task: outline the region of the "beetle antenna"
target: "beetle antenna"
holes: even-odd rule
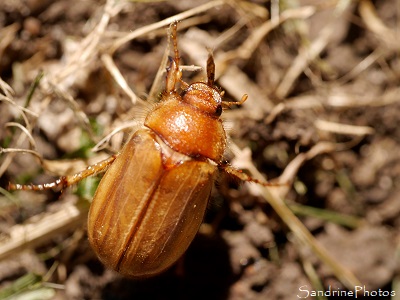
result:
[[[241,105],[248,99],[248,95],[246,94],[244,94],[241,99],[241,100],[237,102],[235,101],[223,101],[222,104],[226,108],[230,107],[234,105]]]
[[[207,61],[207,85],[212,87],[214,86],[215,78],[215,64],[212,51],[210,48],[208,48],[206,49],[210,52],[209,53]]]

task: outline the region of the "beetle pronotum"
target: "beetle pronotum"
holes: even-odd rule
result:
[[[181,80],[180,60],[177,42],[177,22],[170,25],[170,37],[173,42],[174,57],[171,59],[166,78],[166,86],[162,96],[162,101],[151,110],[145,120],[143,128],[137,130],[119,153],[72,176],[65,176],[52,183],[40,185],[26,185],[10,184],[8,189],[42,190],[57,187],[65,188],[93,174],[107,170],[98,187],[91,205],[88,218],[88,235],[91,246],[100,260],[108,267],[128,277],[148,277],[164,271],[177,261],[187,249],[194,238],[202,222],[216,173],[221,169],[242,180],[264,184],[221,162],[226,148],[226,135],[220,117],[224,106],[243,103],[247,98],[245,94],[240,102],[222,102],[222,92],[214,86],[215,67],[213,57],[210,53],[207,63],[207,82],[196,82],[189,85]],[[182,93],[176,88],[179,83],[182,88]]]

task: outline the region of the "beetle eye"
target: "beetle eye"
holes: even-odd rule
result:
[[[222,112],[222,105],[218,105],[216,110],[215,113],[216,116],[221,116]]]

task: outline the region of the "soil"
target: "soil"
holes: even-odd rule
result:
[[[253,1],[153,1],[7,1],[0,6],[0,184],[0,299],[15,299],[19,294],[31,299],[350,299],[360,289],[357,299],[386,299],[399,294],[400,154],[400,71],[398,28],[399,10],[396,1],[298,1],[295,7],[291,1]],[[208,50],[212,49],[216,63],[217,86],[224,90],[226,101],[239,101],[245,93],[249,96],[245,103],[225,110],[223,116],[229,139],[224,159],[254,175],[251,170],[254,165],[267,179],[281,178],[281,197],[316,240],[343,269],[336,273],[310,244],[305,243],[270,202],[257,192],[257,184],[243,184],[222,171],[216,182],[202,227],[186,253],[172,268],[153,278],[129,280],[103,266],[90,248],[86,232],[87,211],[101,174],[63,190],[6,192],[8,183],[39,184],[51,182],[60,176],[74,173],[119,151],[130,135],[160,97],[165,79],[166,60],[164,54],[168,49],[168,23],[179,18],[178,46],[184,71],[183,80],[189,83],[204,79]]]

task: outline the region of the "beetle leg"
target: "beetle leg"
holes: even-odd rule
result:
[[[178,22],[176,21],[171,24],[169,29],[170,33],[170,44],[172,40],[174,58],[170,58],[170,65],[167,70],[166,87],[166,93],[172,93],[177,91],[175,87],[177,82],[181,83],[183,89],[186,89],[190,86],[182,80],[182,72],[180,68],[180,56],[178,47],[177,34],[177,26]]]
[[[180,59],[178,47],[177,42],[177,22],[173,22],[170,26],[169,31],[169,45],[172,41],[174,54],[174,58],[170,57],[169,56],[170,61],[170,65],[167,69],[166,88],[165,88],[167,93],[171,93],[176,92],[176,82],[181,81],[182,73],[179,67],[180,63]]]
[[[9,183],[8,190],[29,190],[40,191],[52,189],[58,189],[62,190],[69,186],[73,185],[84,179],[88,177],[104,171],[113,163],[117,156],[118,155],[112,155],[112,156],[104,160],[92,165],[88,167],[84,170],[73,175],[67,176],[63,176],[56,180],[50,183],[40,184],[36,185],[32,184],[24,185]]]
[[[286,185],[288,184],[282,183],[278,183],[262,181],[257,179],[253,178],[245,173],[241,170],[235,168],[227,164],[225,164],[218,166],[221,168],[228,174],[237,179],[241,181],[244,181],[256,183],[265,186],[269,187],[272,186],[279,186]]]
[[[166,84],[166,86],[165,91],[168,93],[172,93],[176,92],[176,88],[175,87],[176,83],[179,79],[178,80],[179,73],[178,75],[179,71],[178,68],[179,68],[176,64],[175,60],[172,60],[171,58],[170,65],[167,69]]]

